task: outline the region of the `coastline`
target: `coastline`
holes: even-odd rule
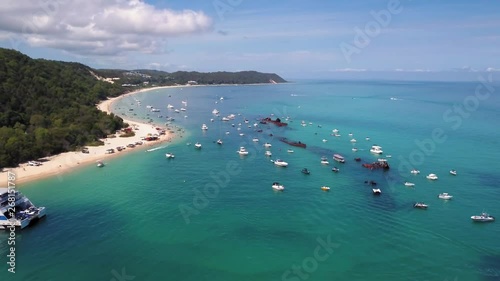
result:
[[[154,124],[145,123],[129,120],[120,116],[129,126],[134,128],[135,136],[129,137],[118,137],[101,139],[105,145],[97,146],[87,146],[89,153],[83,153],[80,151],[75,151],[65,152],[57,155],[41,158],[42,165],[38,166],[31,166],[26,163],[21,163],[18,167],[12,168],[4,168],[0,175],[0,186],[8,186],[7,172],[15,173],[16,178],[15,183],[17,185],[47,178],[54,176],[59,176],[72,171],[78,168],[94,164],[98,161],[103,161],[106,165],[106,160],[126,154],[131,151],[135,151],[158,145],[165,142],[172,142],[175,138],[176,134],[166,130],[165,135],[160,135],[157,141],[143,141],[143,145],[137,145],[133,148],[126,147],[129,144],[138,142],[149,134],[154,134],[158,133]],[[160,87],[155,87],[133,91],[119,96],[102,101],[97,106],[98,109],[109,114],[111,113],[111,105],[122,98],[140,93],[157,89],[167,88],[184,87],[182,86],[164,86]],[[106,154],[106,150],[113,148],[116,153]],[[127,148],[121,151],[115,150],[118,146],[124,146]]]

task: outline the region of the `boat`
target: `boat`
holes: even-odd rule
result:
[[[453,198],[453,196],[447,193],[442,193],[438,195],[438,198],[446,200],[449,200]]]
[[[320,188],[324,191],[330,191],[330,187],[326,186],[323,186]]]
[[[354,159],[356,162],[360,162],[361,160],[361,158],[357,157],[358,158],[354,158]]]
[[[289,153],[293,153],[295,152],[291,149],[288,149],[287,152]]]
[[[24,195],[15,188],[0,188],[0,229],[9,229],[10,227],[11,234],[16,226],[17,227],[22,229],[29,225],[33,222],[45,216],[46,212],[44,207],[37,207]]]
[[[231,120],[227,117],[222,117],[222,119],[220,120],[225,121],[229,121]]]
[[[356,143],[357,141],[357,140],[353,138],[353,139],[350,140],[351,143]]]
[[[169,104],[167,106],[168,109],[172,109],[175,107],[173,105]]]
[[[368,141],[371,139],[368,137],[365,138],[367,142]]]
[[[202,125],[201,129],[204,130],[208,130],[208,126],[206,124],[202,124]]]
[[[334,154],[333,157],[334,160],[340,163],[345,163],[345,161],[344,157],[339,154]]]
[[[271,151],[267,150],[266,152],[265,150],[265,156],[270,156],[268,157],[272,156],[272,155]]]
[[[357,152],[359,150],[356,148],[352,148],[353,153],[354,152]]]
[[[300,171],[304,174],[309,175],[310,173],[310,171],[306,168],[304,168]]]
[[[270,148],[272,145],[271,144],[266,142],[263,146],[267,148]]]
[[[380,195],[381,194],[381,190],[379,189],[372,189],[373,194],[376,195]]]
[[[246,147],[240,147],[240,149],[236,152],[239,153],[241,155],[247,155],[250,153],[244,148]]]
[[[180,111],[186,111],[186,109],[184,108],[180,108]]]
[[[304,148],[306,148],[306,144],[299,141],[295,142],[297,141],[291,141],[286,138],[280,138],[279,140],[282,142],[286,143],[292,146]]]
[[[333,167],[332,170],[334,172],[338,172],[341,170],[339,168],[335,167]]]
[[[411,169],[411,174],[418,174],[421,172],[419,170],[413,169],[412,171]]]
[[[202,146],[201,143],[198,142],[194,144],[195,148],[200,149],[201,149]]]
[[[427,209],[428,207],[428,205],[422,202],[417,202],[412,206],[415,208],[423,209]]]
[[[212,112],[212,114],[217,115],[219,114],[219,111],[216,109],[215,108]]]
[[[326,142],[329,140],[324,139],[321,141]]]
[[[288,165],[288,163],[280,159],[276,159],[278,160],[274,160],[273,163],[277,166],[283,167],[287,167]]]
[[[321,159],[321,164],[328,165],[329,163],[326,157],[324,155]]]
[[[351,133],[349,133],[348,136],[352,137],[354,135]]]
[[[279,191],[283,191],[285,189],[284,185],[283,185],[278,182],[274,182],[272,185],[272,188],[275,190]]]
[[[259,139],[257,138],[253,138],[252,141],[255,142],[259,142]]]
[[[437,180],[438,178],[436,174],[430,173],[432,174],[427,175],[426,178],[430,180]]]
[[[416,185],[415,184],[410,182],[405,182],[404,185],[408,187],[412,187]]]
[[[381,146],[373,145],[371,149],[370,150],[371,153],[380,154],[382,154],[383,153],[382,148]]]
[[[104,167],[104,163],[100,160],[96,161],[97,165],[96,163],[97,167]]]
[[[339,130],[338,129],[334,129],[331,131],[335,134],[339,132]]]
[[[222,143],[224,142],[220,139],[218,139],[216,143],[220,145],[224,144]]]
[[[287,123],[281,122],[280,118],[276,118],[275,120],[270,119],[272,118],[267,117],[263,119],[260,121],[267,123],[271,123],[279,127],[285,126],[289,125]]]
[[[167,153],[165,154],[166,158],[171,159],[171,158],[175,158],[175,155],[172,153]]]
[[[471,219],[475,222],[492,222],[496,219],[495,218],[487,213],[484,212],[480,214],[482,215],[477,215],[471,216]]]
[[[456,170],[450,170],[450,174],[453,175],[455,175],[456,177],[457,173]]]

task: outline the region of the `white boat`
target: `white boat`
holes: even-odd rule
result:
[[[457,176],[455,175],[457,175],[457,171],[455,170],[450,170],[450,174],[453,175]]]
[[[294,153],[294,150],[290,149],[288,149],[287,152],[290,153]]]
[[[280,159],[276,159],[278,160],[274,160],[273,163],[277,166],[283,167],[287,167],[288,165],[288,163]]]
[[[100,160],[99,160],[96,162],[97,164],[96,163],[97,167],[104,167],[104,163]]]
[[[411,174],[419,174],[420,172],[420,171],[416,169],[412,169],[414,170],[411,170]]]
[[[338,129],[334,129],[331,131],[335,134],[339,132],[339,130]]]
[[[270,148],[272,145],[271,144],[266,142],[263,146],[267,148]]]
[[[195,143],[194,147],[198,149],[201,149],[202,146],[201,143],[197,142],[198,143]]]
[[[272,155],[271,151],[267,150],[266,152],[265,150],[265,156],[269,156],[268,157],[272,156]]]
[[[231,133],[228,131],[227,130],[225,134],[228,135]]]
[[[413,206],[414,208],[427,209],[428,207],[428,205],[422,202],[416,202]]]
[[[272,188],[275,190],[279,191],[283,191],[285,189],[284,185],[281,184],[277,182],[275,182],[272,184]]]
[[[184,108],[180,108],[180,111],[186,111],[186,109]]]
[[[173,105],[169,104],[167,106],[168,109],[172,109],[175,107]]]
[[[220,145],[224,144],[222,143],[224,142],[220,139],[218,139],[216,143]]]
[[[206,124],[202,124],[202,125],[201,129],[204,130],[208,130],[208,126]]]
[[[335,137],[340,137],[342,135],[335,133],[337,134],[334,134]]]
[[[351,133],[347,134],[351,137],[354,135]]]
[[[151,112],[160,112],[160,109],[153,108],[152,107]]]
[[[437,180],[438,178],[439,177],[435,174],[431,174],[433,173],[430,174],[425,177],[430,180]]]
[[[219,114],[219,111],[216,109],[215,108],[212,112],[212,114],[217,115]]]
[[[442,193],[438,195],[438,198],[446,200],[449,200],[453,198],[453,196],[447,193]]]
[[[364,138],[368,141],[371,139],[368,137]]]
[[[320,163],[324,165],[329,165],[329,163],[327,159],[328,158],[324,156],[322,157],[321,158],[321,162]]]
[[[330,191],[330,187],[326,186],[323,186],[320,188],[324,191]]]
[[[179,109],[175,109],[174,112],[176,113],[180,113],[180,110]]]
[[[250,153],[244,148],[246,147],[240,147],[240,149],[236,152],[239,153],[241,155],[247,155]]]
[[[353,139],[350,140],[351,143],[356,143],[357,141],[357,140],[353,138]]]
[[[359,150],[356,148],[352,148],[353,153],[354,152],[357,152]]]
[[[0,188],[0,229],[8,228],[12,226],[20,228],[24,228],[32,222],[45,216],[46,212],[45,207],[36,207],[29,199],[16,189],[12,188]]]
[[[381,146],[373,145],[371,149],[370,150],[371,153],[380,154],[382,154],[383,153],[382,148]]]
[[[166,158],[171,159],[171,158],[175,158],[175,155],[172,153],[167,153],[165,154]]]
[[[327,140],[325,139],[321,140],[324,142],[327,142]]]
[[[242,136],[246,135],[243,133],[238,134],[241,136]]]
[[[405,182],[404,185],[408,187],[412,187],[416,185],[415,184],[410,182]]]
[[[345,161],[344,157],[339,154],[334,154],[333,157],[334,160],[340,163],[345,163]]]
[[[222,117],[222,121],[229,121],[231,120],[227,117]]]
[[[372,189],[373,194],[376,195],[380,195],[381,194],[381,190],[379,189]]]
[[[471,219],[476,222],[492,222],[496,219],[495,218],[487,213],[484,212],[480,214],[482,215],[477,215],[471,216]]]
[[[257,138],[253,138],[252,141],[255,142],[259,142],[259,139]]]

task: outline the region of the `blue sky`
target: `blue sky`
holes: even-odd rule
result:
[[[474,79],[479,72],[500,72],[500,2],[479,0],[435,1],[400,0],[333,1],[193,0],[188,1],[146,0],[75,0],[67,2],[60,0],[40,1],[38,6],[22,1],[9,0],[0,9],[0,24],[0,47],[16,49],[32,57],[81,62],[96,68],[152,69],[167,70],[226,71],[253,70],[277,73],[286,78],[411,78]],[[377,20],[374,14],[385,15]]]

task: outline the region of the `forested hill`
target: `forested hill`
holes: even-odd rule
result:
[[[109,96],[117,96],[123,93],[123,88],[117,85],[97,80],[90,72],[90,68],[82,64],[33,59],[19,52],[0,48],[0,168],[11,166],[15,166],[19,163],[70,150],[96,141],[123,126],[123,120],[118,117],[108,115],[98,110],[95,105],[101,100]]]
[[[288,82],[278,75],[273,73],[265,73],[254,71],[226,72],[209,72],[205,73],[192,71],[192,72],[181,71],[173,72],[166,72],[162,71],[141,69],[132,71],[111,69],[101,69],[96,71],[97,74],[104,77],[110,77],[119,78],[120,83],[127,85],[142,86],[144,82],[149,85],[166,86],[179,84],[183,85],[189,83],[209,85],[230,84],[244,84],[277,83],[283,83]]]

